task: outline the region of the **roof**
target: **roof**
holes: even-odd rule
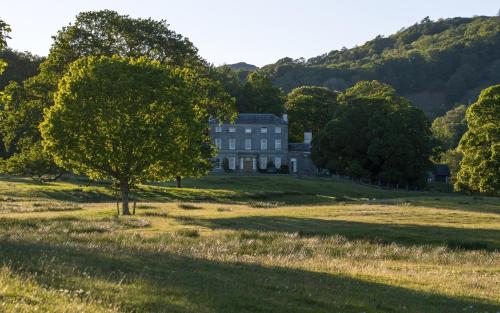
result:
[[[267,114],[261,113],[263,114],[253,113],[240,113],[237,117],[234,122],[234,124],[288,124],[283,119],[273,114]],[[210,122],[215,122],[215,120],[211,119]]]
[[[306,152],[310,152],[311,150],[311,144],[303,143],[289,143],[288,148],[289,151],[295,151]]]
[[[437,164],[435,168],[435,174],[441,176],[450,176],[450,170],[448,165],[444,164]]]

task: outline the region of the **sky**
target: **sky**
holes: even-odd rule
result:
[[[466,17],[477,15],[496,15],[500,8],[500,2],[496,0],[415,0],[411,1],[397,0],[379,0],[375,1],[363,0],[266,0],[181,0],[58,0],[0,0],[1,5],[0,18],[11,25],[12,30],[8,44],[11,48],[40,55],[47,55],[52,43],[52,38],[62,27],[71,23],[79,12],[92,10],[109,9],[131,16],[167,20],[171,29],[190,39],[199,50],[200,55],[215,65],[229,64],[242,61],[259,66],[273,63],[284,57],[298,58],[303,57],[307,59],[333,50],[360,45],[378,35],[387,36],[428,16],[433,19],[461,16]]]

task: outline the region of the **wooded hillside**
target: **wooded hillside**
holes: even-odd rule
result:
[[[269,75],[275,84],[287,92],[296,87],[304,85],[315,85],[324,86],[334,90],[343,90],[362,80],[378,80],[394,86],[398,92],[411,100],[418,107],[422,109],[431,117],[441,115],[459,103],[467,104],[475,100],[484,87],[500,83],[500,17],[488,17],[483,16],[471,18],[455,18],[432,21],[427,18],[388,37],[379,36],[361,46],[350,49],[345,48],[327,53],[307,60],[284,58],[273,64],[263,67],[261,71]]]

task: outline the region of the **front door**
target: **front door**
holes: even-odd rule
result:
[[[297,173],[297,159],[293,158],[291,160],[291,167],[292,173]]]
[[[247,172],[251,172],[253,169],[253,162],[252,158],[244,158],[243,161],[243,170]]]

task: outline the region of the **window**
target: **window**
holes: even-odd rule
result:
[[[267,134],[267,127],[261,127],[261,133],[266,134]]]
[[[236,148],[236,139],[229,139],[229,149],[231,150],[235,150]]]
[[[229,169],[234,170],[236,169],[236,158],[234,157],[229,157]]]
[[[222,127],[220,126],[216,126],[215,128],[215,132],[218,133],[222,132]]]
[[[252,129],[250,128],[245,128],[245,133],[249,134],[252,133]]]
[[[236,127],[232,126],[228,128],[228,131],[231,133],[235,133],[236,131]]]
[[[267,157],[260,157],[259,160],[259,168],[262,169],[267,169]]]
[[[305,132],[304,135],[304,143],[310,144],[312,140],[312,132]]]
[[[245,139],[245,150],[251,150],[251,139]]]
[[[275,127],[275,133],[281,133],[281,127]]]
[[[221,138],[215,138],[215,144],[218,149],[221,149],[222,145],[222,141]]]
[[[220,158],[216,158],[214,162],[215,163],[214,166],[215,164],[215,169],[221,169],[222,167],[221,160]]]
[[[275,150],[281,150],[281,139],[276,139],[275,142]]]
[[[267,139],[261,139],[261,150],[267,150]]]
[[[275,157],[274,160],[274,162],[276,169],[280,169],[281,167],[281,157]]]

